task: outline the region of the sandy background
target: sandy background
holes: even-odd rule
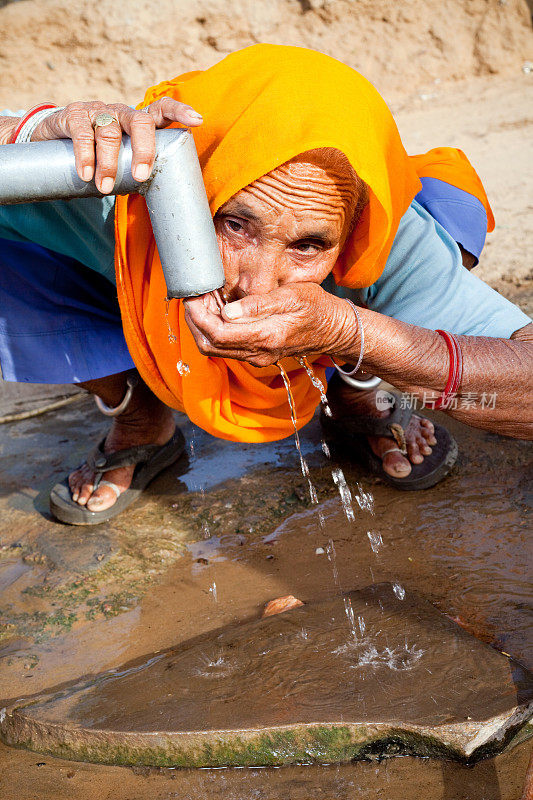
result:
[[[533,58],[530,14],[525,0],[230,0],[131,0],[125,3],[114,0],[23,0],[6,5],[0,12],[0,100],[23,107],[45,96],[61,104],[80,96],[136,102],[141,98],[145,87],[186,70],[206,68],[231,51],[259,42],[299,45],[324,51],[362,72],[390,99],[415,92],[430,92],[437,84],[485,75],[515,75],[525,60]]]
[[[122,4],[109,0],[0,0],[0,106],[18,110],[45,99],[64,104],[75,99],[139,102],[146,87],[186,70],[208,67],[233,50],[264,41],[305,46],[334,55],[369,77],[392,106],[408,151],[420,152],[441,144],[464,148],[485,182],[498,224],[476,273],[510,296],[524,298],[524,286],[532,276],[527,250],[533,228],[531,190],[532,181],[531,128],[533,117],[533,40],[530,8],[525,0],[231,0],[136,0]]]

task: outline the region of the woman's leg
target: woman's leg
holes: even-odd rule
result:
[[[123,413],[113,418],[110,430],[106,438],[104,449],[106,453],[113,453],[136,445],[151,444],[163,445],[170,440],[174,433],[175,427],[172,411],[159,400],[140,379],[133,390],[131,399]],[[73,500],[93,511],[104,511],[116,502],[116,493],[108,486],[101,486],[93,492],[94,472],[85,464],[70,474],[69,483]],[[107,406],[116,407],[123,400],[127,387],[126,383],[127,371],[117,374],[78,384],[83,388],[101,398]],[[135,467],[130,466],[108,471],[105,476],[106,480],[112,482],[122,491],[129,487]]]

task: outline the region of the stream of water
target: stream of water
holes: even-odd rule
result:
[[[310,497],[312,504],[318,504],[318,499],[316,490],[310,478],[309,469],[308,465],[302,454],[300,439],[297,426],[297,421],[296,410],[294,400],[290,386],[290,382],[287,373],[281,364],[277,362],[287,393],[291,419],[294,431],[295,445],[299,456],[302,474],[307,480]]]

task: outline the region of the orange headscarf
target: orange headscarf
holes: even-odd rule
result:
[[[379,94],[365,78],[339,61],[312,50],[274,45],[257,45],[232,54],[206,71],[188,73],[147,90],[142,106],[166,95],[188,104],[201,113],[205,122],[193,132],[212,215],[242,188],[298,154],[315,148],[332,147],[341,150],[369,189],[369,202],[333,271],[336,283],[354,288],[372,285],[382,273],[401,218],[421,186],[419,176],[430,175],[454,184],[479,197],[491,213],[480,181],[464,155],[447,147],[412,159],[405,152],[393,117]],[[117,286],[126,341],[142,378],[165,404],[183,410],[196,425],[219,437],[242,442],[261,442],[281,439],[292,433],[286,393],[277,367],[259,368],[231,359],[206,357],[201,355],[187,326],[181,301],[171,303],[168,321],[178,340],[170,343],[165,318],[165,284],[144,200],[137,195],[116,198],[116,260]],[[283,363],[289,373],[300,427],[310,421],[320,397],[301,368],[292,358]],[[190,374],[182,377],[176,368],[178,359],[189,364]],[[325,368],[315,361],[316,374],[323,379]]]

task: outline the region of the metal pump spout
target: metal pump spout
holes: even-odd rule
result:
[[[145,198],[167,286],[167,295],[169,299],[197,296],[222,287],[224,283],[224,272],[192,134],[186,129],[156,130],[156,157],[153,171],[147,181],[140,184],[134,180],[131,173],[132,153],[130,138],[124,135],[119,157],[118,169],[113,194],[141,193]],[[72,141],[64,139],[52,141],[0,146],[0,205],[93,196],[101,196],[93,180],[87,183],[77,176]]]

